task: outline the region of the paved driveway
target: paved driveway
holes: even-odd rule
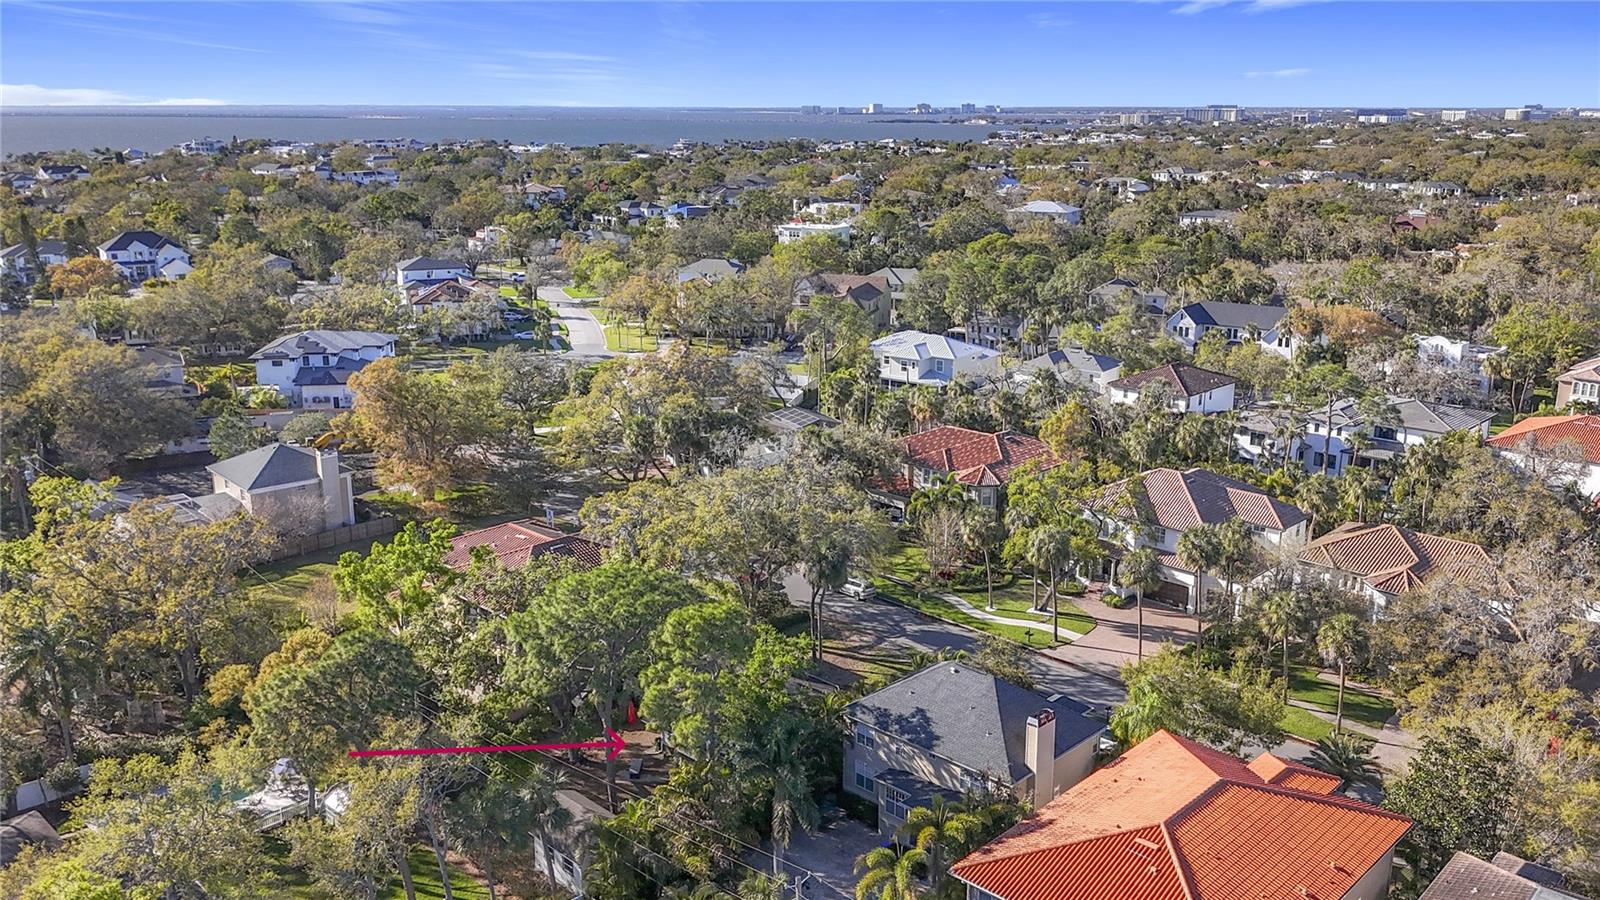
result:
[[[540,286],[538,293],[539,298],[550,303],[556,319],[565,329],[569,348],[564,355],[571,358],[607,358],[617,355],[607,348],[603,329],[599,322],[582,302],[571,299],[558,287]]]
[[[859,822],[844,816],[837,808],[825,811],[823,823],[815,834],[796,833],[785,855],[788,883],[792,886],[798,876],[801,880],[800,897],[804,900],[838,900],[842,897],[853,898],[856,878],[853,868],[855,858],[885,842],[886,838],[878,835]],[[753,857],[752,862],[763,861],[770,867],[771,857]]]

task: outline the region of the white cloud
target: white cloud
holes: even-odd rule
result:
[[[1289,78],[1302,77],[1311,73],[1311,68],[1283,68],[1272,70],[1256,70],[1245,72],[1243,77],[1250,78]]]
[[[49,88],[33,84],[0,84],[0,106],[110,106],[143,105],[177,106],[226,105],[227,101],[210,98],[151,98],[132,95],[117,91],[93,88]]]

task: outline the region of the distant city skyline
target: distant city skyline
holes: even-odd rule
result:
[[[1300,0],[1181,0],[1111,3],[786,3],[624,4],[368,2],[175,4],[157,18],[130,4],[7,1],[0,15],[0,102],[7,106],[244,105],[418,105],[712,107],[939,107],[1179,107],[1226,103],[1253,108],[1600,106],[1600,4],[1585,2],[1304,2]]]

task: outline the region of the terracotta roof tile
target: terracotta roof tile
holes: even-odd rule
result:
[[[1141,476],[1145,493],[1156,523],[1162,527],[1182,531],[1204,524],[1215,524],[1237,517],[1252,525],[1278,530],[1292,527],[1306,520],[1305,514],[1299,508],[1275,499],[1260,489],[1246,483],[1198,468],[1183,471],[1167,468],[1147,470]],[[1105,510],[1121,496],[1124,481],[1109,486],[1100,493],[1101,508]]]
[[[1042,468],[1051,468],[1059,464],[1047,447],[1037,438],[1011,431],[992,433],[951,426],[939,426],[905,438],[906,449],[914,464],[943,473],[953,473],[959,483],[970,485],[998,485],[1006,483],[1013,472],[1026,463],[1036,461]]]
[[[1570,442],[1581,450],[1587,463],[1600,463],[1600,415],[1535,416],[1523,419],[1485,442],[1491,446],[1503,450],[1517,451],[1529,442],[1541,450]]]
[[[1248,764],[1162,730],[1095,773],[992,842],[953,865],[952,874],[1005,900],[1260,900],[1264,898],[1341,898],[1374,866],[1384,860],[1411,823],[1405,817],[1349,799],[1267,782],[1255,769],[1309,778],[1303,767],[1277,760]]]
[[[579,535],[571,535],[536,524],[530,520],[517,520],[457,535],[451,539],[452,548],[444,557],[444,563],[452,569],[465,570],[471,566],[473,548],[486,545],[504,567],[513,568],[526,564],[532,557],[546,554],[569,556],[586,568],[596,567],[603,562],[603,547]]]
[[[1304,546],[1299,557],[1303,562],[1360,576],[1372,587],[1386,594],[1400,594],[1418,586],[1440,572],[1492,567],[1492,562],[1483,548],[1473,543],[1413,531],[1390,524],[1371,524],[1352,522],[1343,524]]]

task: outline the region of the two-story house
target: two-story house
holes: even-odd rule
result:
[[[253,354],[257,384],[275,387],[281,395],[297,406],[322,409],[347,409],[352,405],[353,395],[348,386],[349,377],[374,360],[395,355],[396,335],[382,333],[353,331],[311,330],[279,337]]]
[[[1387,896],[1396,846],[1413,823],[1406,816],[1339,795],[1341,778],[1265,752],[1248,762],[1162,730],[1122,754],[991,842],[956,862],[949,873],[967,886],[966,900],[1196,900],[1200,898],[1273,898],[1277,900],[1379,900]]]
[[[902,483],[908,493],[927,486],[941,476],[951,476],[981,507],[993,509],[999,504],[1005,486],[1016,472],[1026,465],[1040,469],[1052,468],[1060,463],[1039,438],[1013,431],[988,432],[948,425],[940,425],[904,438],[905,460]]]
[[[471,278],[470,268],[464,263],[452,260],[420,256],[400,261],[396,266],[396,282],[398,287],[403,290],[413,285],[426,285],[446,281]]]
[[[1080,386],[1098,394],[1105,394],[1109,383],[1118,379],[1121,373],[1121,361],[1111,356],[1091,353],[1076,345],[1055,349],[1022,363],[1012,377],[1020,384],[1027,385],[1046,371],[1052,371],[1061,382]]]
[[[737,260],[721,258],[704,258],[681,267],[677,271],[677,280],[680,284],[696,280],[712,283],[743,273],[746,267]]]
[[[1487,439],[1493,412],[1423,401],[1412,398],[1388,397],[1388,408],[1375,418],[1355,400],[1343,399],[1308,413],[1301,445],[1296,452],[1308,472],[1326,472],[1331,475],[1341,475],[1350,464],[1374,469],[1397,459],[1410,448],[1452,432],[1465,430]]]
[[[1144,289],[1134,281],[1123,278],[1114,278],[1088,291],[1088,299],[1093,307],[1112,312],[1116,311],[1131,299],[1138,310],[1148,315],[1165,317],[1172,299],[1159,288]]]
[[[977,313],[970,318],[963,329],[953,329],[953,333],[961,333],[968,342],[990,349],[999,350],[1008,346],[1014,346],[1021,341],[1024,325],[1023,319],[1013,314]]]
[[[218,462],[207,468],[213,477],[213,492],[233,498],[249,515],[264,519],[282,533],[315,534],[355,523],[351,470],[341,466],[337,452],[274,443]]]
[[[1192,351],[1206,334],[1219,331],[1231,345],[1253,340],[1269,351],[1286,358],[1292,357],[1298,341],[1283,327],[1286,310],[1279,306],[1210,301],[1202,301],[1185,305],[1169,316],[1165,328],[1168,334]]]
[[[1493,565],[1483,548],[1473,543],[1414,531],[1391,524],[1372,524],[1347,522],[1305,545],[1298,555],[1303,571],[1321,577],[1341,589],[1366,596],[1371,602],[1374,615],[1382,611],[1391,600],[1421,585],[1438,574],[1468,571],[1492,571]]]
[[[1106,725],[1088,716],[1089,707],[1060,695],[1045,697],[958,662],[939,662],[850,704],[844,712],[850,729],[844,747],[843,786],[846,791],[877,803],[879,832],[892,833],[903,823],[910,809],[928,804],[936,795],[953,800],[980,786],[1011,791],[1038,807],[1084,779],[1093,769],[1094,753]]]
[[[1574,365],[1556,379],[1555,405],[1557,409],[1562,409],[1574,402],[1583,402],[1595,406],[1600,406],[1600,356],[1595,356]]]
[[[1106,396],[1111,402],[1129,405],[1136,403],[1141,395],[1159,384],[1170,393],[1172,410],[1181,413],[1217,413],[1234,409],[1236,380],[1230,376],[1184,363],[1170,363],[1152,369],[1106,382]]]
[[[796,286],[793,300],[795,307],[807,306],[812,298],[820,294],[851,300],[864,314],[875,331],[889,326],[893,301],[888,279],[879,276],[842,273],[817,273],[800,280]]]
[[[502,186],[499,190],[509,198],[516,199],[529,209],[538,209],[547,203],[561,202],[566,199],[565,189],[560,186],[549,186],[535,182],[525,184]]]
[[[19,243],[0,250],[0,276],[23,284],[33,284],[50,266],[64,264],[68,259],[65,241],[51,240],[39,240],[36,245],[38,262],[38,270],[34,265],[33,256],[29,253],[27,245]]]
[[[795,221],[776,225],[774,231],[779,244],[791,243],[815,236],[826,236],[846,245],[850,242],[854,226],[849,222],[838,222],[828,223]]]
[[[868,345],[871,356],[877,361],[880,384],[887,387],[914,385],[944,386],[959,377],[986,377],[998,374],[1000,352],[940,335],[908,330],[894,333],[874,340]]]
[[[35,173],[36,180],[51,183],[70,182],[89,178],[92,174],[86,167],[76,164],[50,164],[40,166]]]
[[[501,326],[505,301],[493,286],[483,282],[470,281],[444,281],[431,284],[416,282],[408,288],[406,301],[413,316],[422,317],[438,314],[438,318],[424,319],[436,327],[434,336],[455,339],[482,340]]]
[[[185,361],[181,352],[144,345],[133,350],[140,364],[146,368],[148,375],[145,386],[148,390],[164,396],[182,399],[198,397],[199,389],[194,385],[187,382],[185,375]]]
[[[98,257],[114,264],[123,278],[132,284],[138,284],[155,277],[180,278],[192,270],[190,253],[174,240],[152,231],[124,231],[98,247]]]
[[[1433,364],[1460,370],[1470,376],[1480,396],[1489,396],[1495,382],[1487,364],[1490,359],[1506,352],[1506,347],[1481,344],[1465,340],[1455,340],[1443,335],[1413,335],[1412,339],[1416,344],[1419,357]]]
[[[1194,210],[1179,213],[1177,219],[1179,226],[1185,228],[1197,228],[1208,227],[1228,230],[1233,228],[1237,222],[1239,215],[1237,211],[1214,209]]]
[[[1118,586],[1118,564],[1127,552],[1145,546],[1155,551],[1159,561],[1158,574],[1162,584],[1154,596],[1192,612],[1204,595],[1224,588],[1216,572],[1201,574],[1179,557],[1178,546],[1182,534],[1190,529],[1241,519],[1249,526],[1255,540],[1265,551],[1302,546],[1307,539],[1308,517],[1301,509],[1276,499],[1255,486],[1199,468],[1182,471],[1162,467],[1140,473],[1136,484],[1127,479],[1107,486],[1097,496],[1087,514],[1095,522],[1109,552],[1102,562],[1102,573]],[[1124,586],[1110,588],[1126,596],[1132,596],[1132,588]]]

